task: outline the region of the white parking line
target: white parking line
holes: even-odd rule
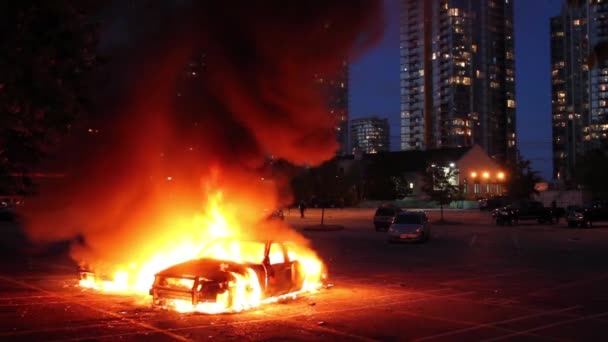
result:
[[[516,231],[512,231],[511,235],[511,239],[518,256],[521,255],[521,249],[520,247],[518,235]]]
[[[427,336],[414,341],[424,341],[438,338],[462,333],[480,329],[483,328],[495,328],[496,325],[507,323],[516,322],[522,320],[553,314],[556,314],[569,311],[580,308],[582,306],[575,306],[567,308],[539,313],[536,313],[509,319],[485,323],[479,324],[474,326],[450,331],[438,334]],[[514,336],[528,333],[529,332],[516,332],[511,335],[505,335],[505,337],[510,336]]]
[[[588,283],[591,283],[608,278],[608,274],[603,274],[603,275],[599,277],[589,278],[582,280],[575,281],[562,284],[556,286],[543,288],[539,290],[531,292],[530,292],[526,295],[532,295],[532,296],[547,292],[555,291],[556,290],[565,288],[574,287]]]
[[[414,317],[421,318],[428,320],[433,320],[446,322],[456,324],[464,325],[468,325],[477,327],[480,323],[476,322],[466,321],[456,319],[452,319],[432,316],[430,315],[424,315],[422,314],[403,311],[396,311],[401,314]],[[512,329],[495,326],[491,328],[505,332],[511,333],[518,332],[518,331]],[[533,337],[540,337],[542,336],[533,333],[529,333],[525,334]],[[550,340],[554,340],[559,341],[559,339],[547,338]],[[424,337],[420,339],[422,339],[428,338]],[[416,339],[417,342],[419,339]]]
[[[494,338],[484,340],[484,342],[496,341],[501,340],[512,337],[517,336],[523,335],[528,333],[537,331],[557,326],[565,324],[584,320],[588,320],[606,316],[608,315],[608,312],[605,312],[597,314],[582,317],[569,319],[549,324],[544,325],[510,334]]]
[[[473,247],[473,246],[475,243],[477,238],[477,234],[475,234],[471,239],[470,244],[469,242],[469,247]]]
[[[185,337],[157,327],[135,320],[127,318],[122,315],[109,311],[101,309],[96,306],[83,303],[73,300],[70,296],[66,296],[26,283],[0,275],[0,280],[38,291],[50,295],[54,296],[60,299],[64,299],[72,303],[97,312],[105,314],[148,330],[154,332],[159,333],[180,341],[191,341]]]

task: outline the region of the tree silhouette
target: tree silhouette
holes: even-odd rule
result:
[[[440,205],[440,222],[444,222],[443,207],[454,201],[462,199],[462,192],[459,186],[453,182],[458,173],[456,169],[451,167],[447,167],[435,164],[432,164],[427,167],[426,171],[423,175],[423,180],[422,191],[429,196],[430,199]]]
[[[509,196],[515,199],[529,199],[534,194],[539,192],[535,189],[535,185],[543,180],[539,173],[532,169],[530,160],[526,160],[519,156],[515,163],[508,167],[509,170],[506,182],[507,190]]]
[[[56,145],[68,130],[73,119],[86,111],[89,104],[87,100],[88,91],[87,86],[88,74],[96,64],[97,27],[84,10],[97,6],[88,1],[51,0],[47,1],[3,1],[0,5],[0,175],[6,183],[14,179],[10,174],[26,174]]]

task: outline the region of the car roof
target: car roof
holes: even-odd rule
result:
[[[405,216],[409,215],[416,216],[423,216],[427,214],[423,211],[404,211],[398,214],[400,216]]]

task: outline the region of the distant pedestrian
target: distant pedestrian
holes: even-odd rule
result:
[[[299,205],[300,215],[301,213],[301,218],[304,218],[304,214],[306,207],[305,203],[303,202],[305,201],[301,201]]]

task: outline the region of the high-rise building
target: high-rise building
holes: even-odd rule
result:
[[[499,161],[511,160],[515,155],[515,74],[513,24],[513,0],[401,0],[400,48],[401,54],[401,150],[423,150],[447,147],[462,147],[478,144],[484,148],[489,155]]]
[[[348,111],[348,79],[349,73],[348,62],[344,60],[341,67],[336,73],[329,76],[319,74],[315,75],[315,82],[320,86],[322,93],[327,98],[327,107],[330,115],[334,117],[336,122],[336,136],[339,146],[336,152],[340,156],[348,153],[348,120],[349,116]]]
[[[606,148],[608,140],[608,61],[602,59],[598,50],[608,39],[608,0],[565,0],[561,13],[551,19],[551,56],[552,70],[553,176],[560,180],[572,180],[573,171],[578,159],[588,151],[595,148]]]
[[[389,151],[389,142],[390,132],[388,118],[378,118],[376,115],[371,117],[361,118],[352,120],[350,129],[351,135],[351,149],[353,153],[359,152],[364,153],[374,153],[386,151]]]

